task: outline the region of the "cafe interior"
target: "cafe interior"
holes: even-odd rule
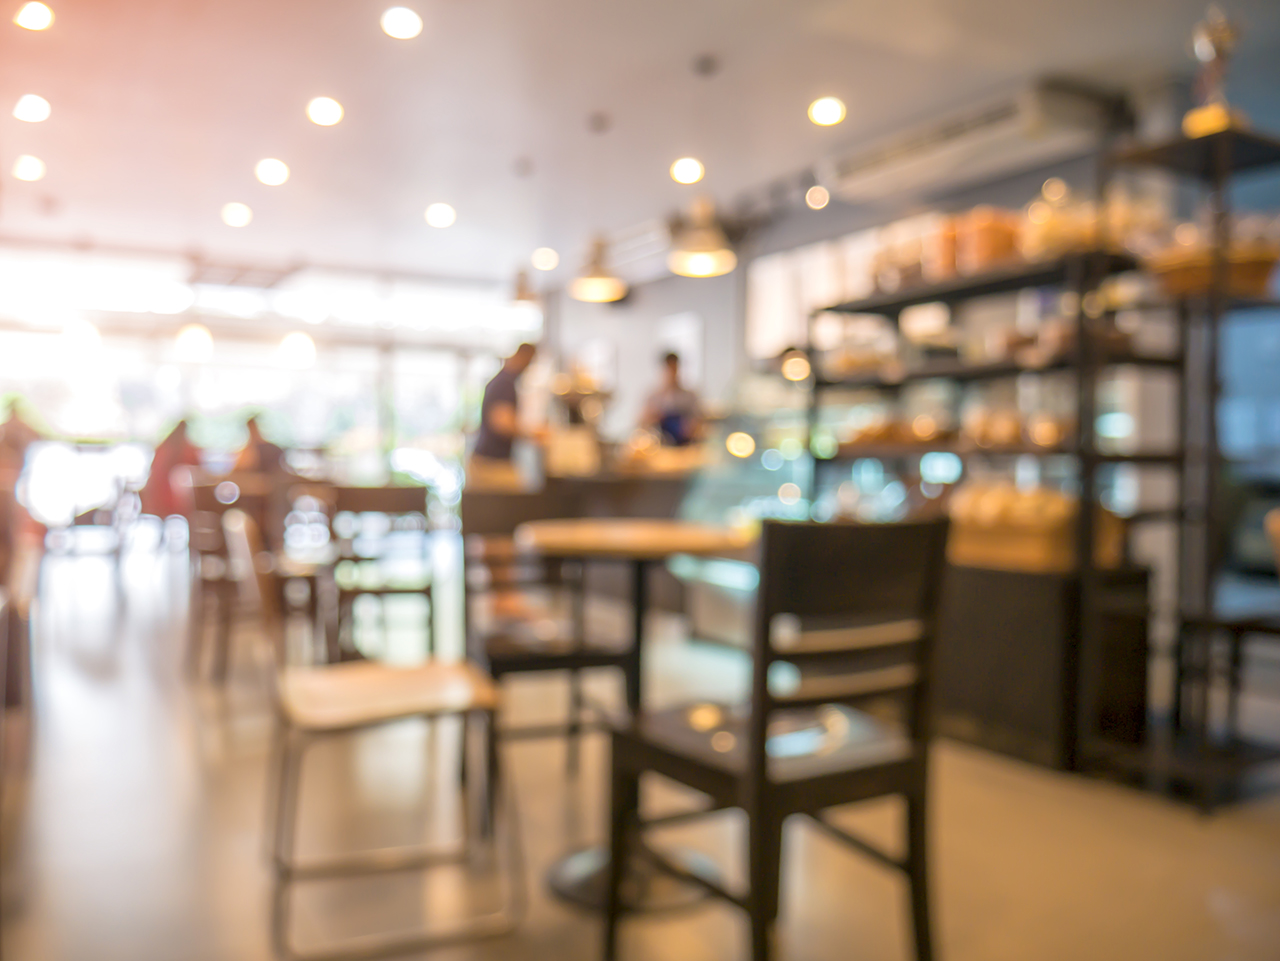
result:
[[[1275,961],[1280,955],[1280,12],[1275,0],[919,0],[883,5],[857,0],[266,0],[5,0],[0,25],[0,957],[14,961],[335,961],[379,957],[593,961],[1076,961]]]

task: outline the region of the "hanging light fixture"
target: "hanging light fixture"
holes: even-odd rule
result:
[[[702,278],[721,276],[735,270],[737,258],[716,218],[713,202],[704,196],[694,200],[689,219],[674,233],[672,247],[667,259],[668,268],[674,273],[685,277]]]
[[[584,302],[597,303],[616,302],[626,296],[628,289],[626,283],[611,272],[606,265],[607,257],[607,242],[602,238],[597,238],[593,241],[591,254],[583,271],[570,285],[569,292],[573,299]]]

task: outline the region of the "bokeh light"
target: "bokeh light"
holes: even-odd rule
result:
[[[413,10],[403,7],[391,7],[383,13],[380,22],[382,30],[390,37],[403,40],[412,39],[420,35],[423,29],[423,22],[421,17]]]
[[[227,226],[236,227],[245,227],[252,221],[253,215],[251,208],[245,204],[237,202],[231,202],[224,205],[221,210],[221,219]]]
[[[705,171],[704,165],[694,157],[682,157],[671,164],[670,173],[672,179],[681,184],[693,184],[698,182],[703,178]]]
[[[534,267],[541,271],[547,271],[554,270],[558,265],[560,259],[558,253],[554,249],[547,247],[540,247],[535,250],[531,257],[531,262]]]
[[[35,156],[23,154],[16,158],[12,171],[13,176],[17,179],[30,182],[38,181],[44,177],[47,171],[45,163]]]
[[[39,2],[29,2],[24,4],[15,16],[13,22],[17,25],[28,30],[41,31],[50,27],[55,19],[52,11],[46,4]]]
[[[17,102],[12,112],[13,117],[21,121],[32,123],[44,122],[51,114],[51,106],[47,100],[35,94],[25,94]]]
[[[824,208],[829,204],[830,198],[829,191],[824,187],[820,185],[816,185],[809,188],[805,195],[805,201],[808,207],[815,210],[819,210]]]
[[[726,448],[731,455],[740,458],[748,458],[755,450],[756,444],[752,436],[744,432],[733,432],[728,435],[725,442]]]
[[[267,158],[259,161],[255,167],[255,176],[261,183],[271,186],[281,185],[289,179],[290,173],[289,167],[281,160],[273,158]]]
[[[314,123],[321,126],[333,126],[340,122],[344,115],[344,109],[340,103],[331,97],[316,97],[309,102],[306,109],[307,116]]]
[[[813,101],[808,108],[808,115],[810,120],[817,125],[828,126],[840,123],[846,117],[846,109],[844,103],[836,97],[826,96]]]
[[[431,226],[437,228],[446,228],[452,225],[456,220],[456,212],[453,207],[446,203],[432,203],[425,211],[426,222]]]

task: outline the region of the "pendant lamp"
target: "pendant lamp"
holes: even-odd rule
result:
[[[724,275],[736,269],[737,258],[716,218],[713,202],[704,196],[694,200],[689,219],[674,233],[672,246],[667,259],[668,268],[677,275],[695,278],[706,278]]]
[[[591,254],[583,271],[570,285],[569,292],[572,298],[579,301],[593,303],[602,303],[615,302],[625,297],[628,291],[626,283],[611,272],[606,265],[607,257],[607,242],[602,238],[597,238],[593,241]]]

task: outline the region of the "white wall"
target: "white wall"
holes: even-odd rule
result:
[[[725,277],[698,280],[673,276],[634,287],[627,300],[617,305],[578,303],[562,292],[554,296],[548,315],[547,335],[561,365],[566,365],[594,341],[612,345],[613,398],[605,417],[603,434],[610,439],[624,439],[636,425],[647,395],[660,383],[660,356],[668,347],[662,336],[665,319],[689,313],[701,319],[701,383],[690,383],[710,404],[730,401],[736,374],[744,362],[741,267]]]

